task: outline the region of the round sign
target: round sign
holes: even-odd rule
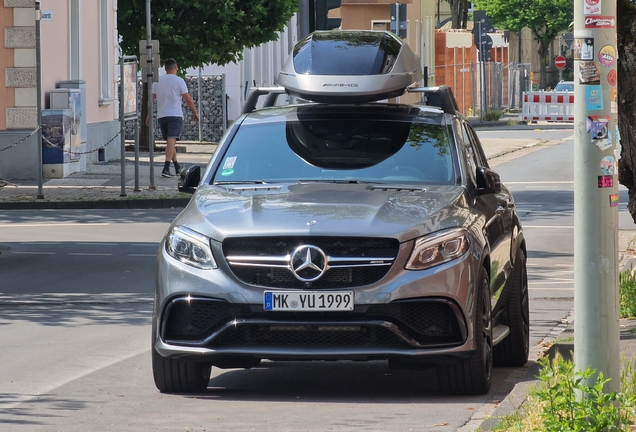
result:
[[[608,73],[607,78],[608,82],[610,85],[611,86],[616,86],[617,82],[617,74],[616,69],[611,69]]]
[[[555,67],[559,68],[557,69],[562,69],[564,68],[566,64],[566,60],[564,56],[559,55],[559,56],[556,57],[554,61]]]

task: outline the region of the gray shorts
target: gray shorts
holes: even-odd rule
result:
[[[175,138],[179,141],[181,136],[183,123],[183,117],[169,116],[167,117],[163,117],[158,119],[158,123],[161,130],[162,136],[165,141],[169,138]]]

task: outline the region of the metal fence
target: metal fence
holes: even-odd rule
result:
[[[505,64],[501,62],[476,62],[451,64],[436,67],[436,77],[445,77],[436,81],[436,85],[448,85],[452,87],[461,112],[466,115],[478,115],[492,110],[501,111],[512,109],[521,109],[522,94],[529,83],[530,64],[523,64],[513,63]]]
[[[224,75],[212,75],[208,76],[187,76],[185,79],[188,90],[199,112],[200,124],[195,123],[192,113],[187,107],[183,102],[184,120],[181,140],[188,141],[218,142],[225,130],[228,123],[227,112],[226,80]],[[137,95],[138,99],[137,108],[138,117],[140,118],[142,105],[143,83],[139,79],[137,87]],[[135,136],[135,127],[134,122],[128,122],[126,126],[126,140],[133,140]],[[161,134],[156,121],[156,105],[154,107],[155,129],[155,140],[162,140]]]

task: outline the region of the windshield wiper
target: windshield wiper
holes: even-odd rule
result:
[[[377,183],[375,182],[362,182],[358,180],[354,179],[302,179],[297,181],[299,182],[297,183],[328,183],[347,184],[370,183]]]
[[[226,185],[245,184],[267,184],[267,182],[263,180],[255,180],[253,181],[216,181],[215,180],[214,185]]]

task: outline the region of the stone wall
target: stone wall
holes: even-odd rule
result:
[[[210,76],[202,76],[201,103],[200,121],[203,127],[201,139],[205,142],[218,142],[225,130],[227,122],[226,118],[226,111],[223,105],[226,99],[224,75],[212,75]],[[181,141],[199,141],[199,126],[194,121],[191,111],[184,102],[182,105],[184,113],[184,124]],[[198,76],[189,76],[185,78],[188,90],[198,111],[199,103]],[[141,111],[143,88],[143,83],[139,80],[137,88],[137,95],[138,99],[137,108],[138,116],[142,115]],[[126,140],[134,140],[134,122],[128,121],[126,127]],[[154,116],[155,120],[155,140],[162,140],[161,133],[156,122],[156,104],[155,106]]]

